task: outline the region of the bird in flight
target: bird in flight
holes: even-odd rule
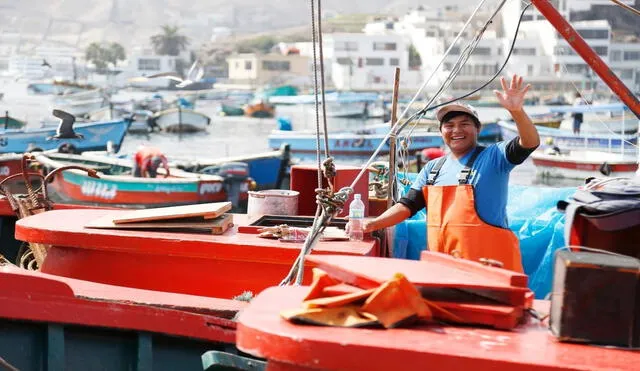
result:
[[[75,116],[72,115],[62,110],[54,109],[52,114],[56,117],[60,119],[60,123],[57,129],[56,134],[50,137],[46,139],[82,139],[85,137],[81,134],[75,133],[73,126],[75,122]]]
[[[184,80],[175,72],[166,72],[155,74],[148,76],[144,77],[140,77],[129,79],[129,82],[144,82],[154,78],[166,78],[179,83],[175,87],[182,88],[189,86],[194,83],[199,81],[204,75],[204,68],[200,64],[197,59],[192,65],[189,70]]]
[[[44,67],[52,68],[52,66],[48,63],[46,59],[44,59],[43,57],[41,66]]]

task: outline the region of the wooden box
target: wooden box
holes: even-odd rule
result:
[[[631,257],[601,253],[585,252],[576,252],[569,250],[559,250],[555,257],[555,262],[551,301],[550,326],[552,333],[562,341],[573,341],[625,347],[640,347],[640,261]]]

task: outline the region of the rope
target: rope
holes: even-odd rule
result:
[[[620,0],[611,0],[612,2],[626,10],[627,10],[637,15],[640,15],[640,11],[632,7],[631,6],[621,2]]]
[[[423,109],[416,112],[402,124],[398,132],[402,131],[404,128],[415,120],[408,135],[410,136],[417,124],[420,118],[424,117],[427,111],[436,109],[443,106],[465,98],[483,89],[487,86],[499,76],[507,64],[514,49],[522,20],[526,11],[532,4],[528,3],[521,12],[520,16],[512,41],[509,51],[502,65],[494,75],[486,82],[478,88],[468,93],[437,105],[431,106],[434,100],[433,98]],[[478,35],[482,35],[497,13],[497,12],[504,4],[504,0],[498,8],[488,20],[483,28],[470,44],[475,47],[479,41]],[[461,61],[463,52],[458,60],[454,69],[457,67],[456,75],[469,58],[470,54],[473,50],[469,46],[465,48],[465,52],[470,50],[462,64],[458,68],[458,63]],[[438,91],[438,96],[442,91]],[[452,68],[452,74],[454,72]]]
[[[325,86],[324,65],[323,51],[322,30],[322,21],[321,0],[317,0],[318,2],[318,10],[317,15],[318,19],[317,23],[318,35],[319,56],[321,89],[322,99],[323,122],[325,151],[325,157],[328,158],[330,157],[329,143],[328,136],[328,129],[326,117],[327,117],[326,112]]]
[[[313,59],[314,88],[315,108],[316,137],[316,155],[318,168],[317,173],[318,188],[322,188],[321,158],[320,155],[321,151],[320,146],[320,123],[319,110],[318,83],[318,73],[316,45],[317,41],[316,37],[315,8],[314,0],[310,0],[311,6],[312,41]]]
[[[400,115],[398,118],[396,123],[382,140],[379,145],[353,181],[350,187],[354,188],[362,176],[386,143],[392,133],[399,125],[401,120],[406,114],[421,92],[435,75],[442,64],[452,49],[454,45],[463,33],[486,0],[481,0],[454,40],[454,41],[449,47],[432,73],[429,77],[423,84]]]

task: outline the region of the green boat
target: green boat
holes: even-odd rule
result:
[[[0,117],[0,128],[9,129],[20,129],[26,126],[26,122],[12,117],[8,115],[7,111],[4,116],[5,117]]]
[[[220,111],[220,115],[225,116],[244,116],[245,113],[243,108],[240,106],[223,104],[221,107]]]

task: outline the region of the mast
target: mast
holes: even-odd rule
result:
[[[558,32],[592,69],[609,87],[621,100],[625,104],[629,107],[632,112],[640,119],[640,103],[637,98],[615,74],[609,67],[585,41],[580,35],[558,11],[553,6],[549,0],[531,0],[531,2],[539,11],[553,26]]]

